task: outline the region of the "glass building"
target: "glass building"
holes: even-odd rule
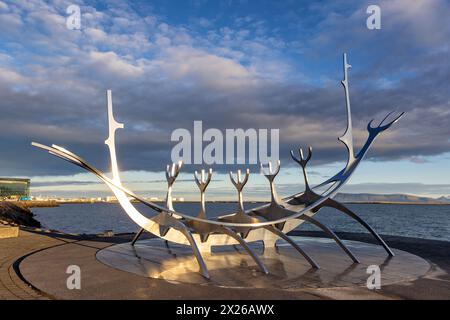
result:
[[[0,198],[21,198],[25,197],[28,198],[30,194],[30,179],[10,178],[0,178]]]

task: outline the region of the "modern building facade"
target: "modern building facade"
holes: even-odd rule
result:
[[[14,178],[0,178],[0,198],[29,198],[30,194],[30,179]]]

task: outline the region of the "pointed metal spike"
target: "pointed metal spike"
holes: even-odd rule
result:
[[[392,114],[393,114],[394,111],[392,111],[388,113],[383,119],[380,123],[379,126],[382,126],[385,120]]]

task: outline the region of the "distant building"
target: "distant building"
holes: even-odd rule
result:
[[[117,202],[117,200],[118,202],[117,197],[113,196],[107,196],[106,198],[106,202]]]
[[[30,179],[12,178],[0,178],[0,198],[28,199],[30,195]]]

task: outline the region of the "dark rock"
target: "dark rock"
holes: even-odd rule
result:
[[[0,221],[5,222],[12,225],[20,225],[39,228],[41,226],[40,222],[33,218],[34,214],[27,208],[22,207],[15,204],[11,202],[0,202]]]

